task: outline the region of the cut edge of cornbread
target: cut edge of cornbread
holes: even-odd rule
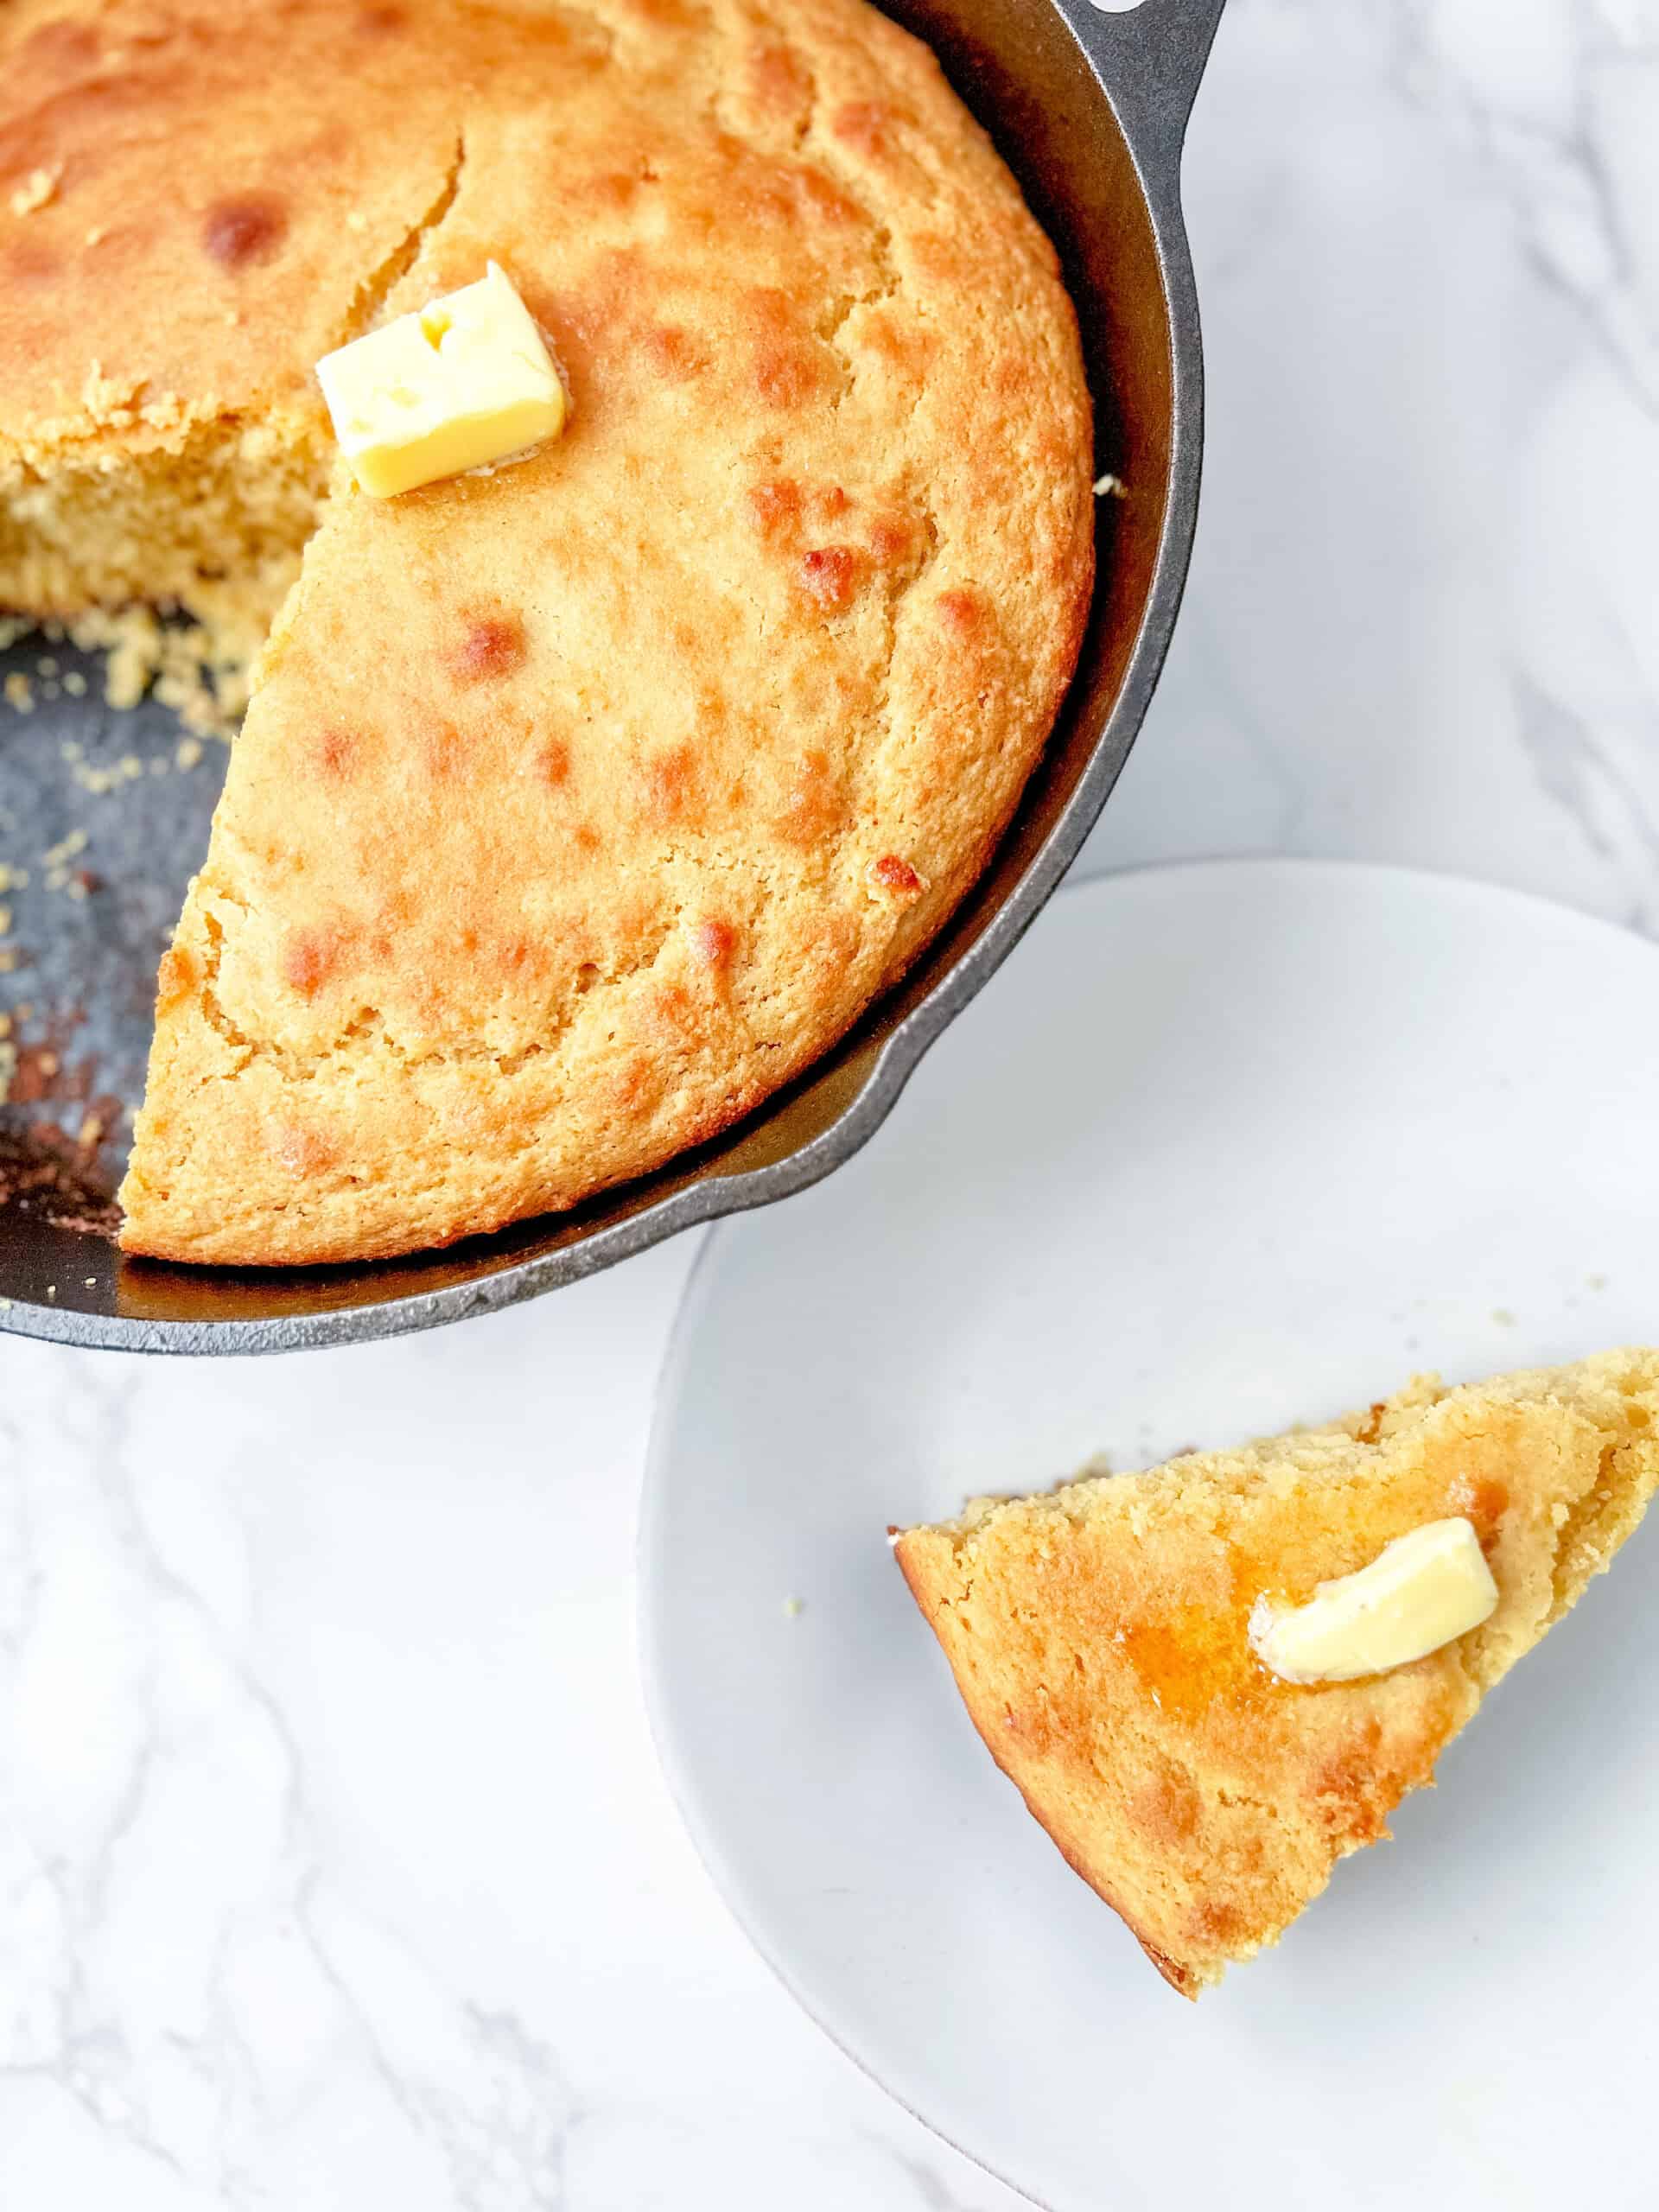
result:
[[[310,412],[205,420],[176,433],[122,441],[73,439],[0,462],[0,606],[40,624],[60,624],[77,645],[108,652],[106,696],[111,706],[130,706],[153,683],[192,726],[228,736],[246,702],[257,657],[298,572],[302,549],[317,527],[333,467],[333,453]],[[184,620],[158,622],[156,611]]]
[[[1433,1375],[1325,1427],[1290,1432],[1231,1452],[1191,1453],[1139,1474],[1085,1478],[1036,1497],[976,1499],[957,1520],[899,1532],[894,1552],[985,1743],[1071,1865],[1126,1920],[1165,1979],[1190,1997],[1277,1938],[1327,1882],[1338,1859],[1388,1834],[1387,1817],[1405,1791],[1432,1783],[1435,1758],[1491,1688],[1573,1605],[1637,1524],[1659,1480],[1659,1350],[1631,1349],[1448,1390]],[[1357,1681],[1294,1687],[1269,1675],[1248,1646],[1248,1612],[1262,1592],[1300,1603],[1319,1582],[1353,1572],[1408,1529],[1454,1514],[1474,1521],[1499,1590],[1498,1607],[1483,1625],[1421,1661]]]

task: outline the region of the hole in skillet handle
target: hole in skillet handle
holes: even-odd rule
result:
[[[1188,119],[1206,64],[1225,0],[1053,0],[1100,73],[1152,199],[1166,194],[1166,206],[1174,207],[1178,196],[1179,161]]]

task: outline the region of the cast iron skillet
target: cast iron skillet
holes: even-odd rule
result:
[[[502,1306],[583,1277],[690,1225],[795,1192],[848,1160],[875,1131],[926,1048],[982,986],[1052,893],[1104,804],[1141,721],[1168,644],[1189,560],[1199,482],[1202,387],[1198,321],[1178,194],[1180,143],[1224,0],[1152,0],[1120,13],[1079,0],[882,0],[888,12],[932,44],[960,94],[988,130],[1061,253],[1079,316],[1097,417],[1097,467],[1125,488],[1097,500],[1099,581],[1077,677],[1049,749],[992,867],[923,961],[836,1050],[737,1129],[656,1174],[568,1213],[400,1262],[283,1271],[196,1270],[124,1259],[107,1240],[61,1223],[64,1208],[35,1192],[0,1205],[0,1326],[79,1345],[186,1352],[259,1352],[378,1338]],[[61,691],[62,664],[37,683],[38,711],[0,733],[0,853],[36,852],[0,972],[0,1003],[23,1051],[12,1098],[45,1092],[31,1112],[69,1133],[137,1099],[156,963],[194,857],[204,849],[214,778],[207,761],[181,767],[176,728],[160,707],[115,717]],[[38,671],[39,639],[5,655],[6,666]],[[30,1109],[12,1104],[6,1121],[30,1143]]]

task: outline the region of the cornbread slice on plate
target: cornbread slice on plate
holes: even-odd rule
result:
[[[1572,1605],[1638,1522],[1659,1479],[1659,1351],[1629,1350],[1450,1390],[1429,1376],[1359,1414],[1226,1452],[1192,1453],[1140,1474],[1085,1478],[1030,1499],[976,1501],[958,1521],[904,1530],[895,1554],[985,1743],[1074,1868],[1122,1915],[1165,1979],[1190,1997],[1274,1940],[1325,1885],[1338,1859],[1386,1835],[1389,1814],[1407,1790],[1430,1783],[1439,1751],[1474,1714],[1484,1695]],[[1249,1618],[1260,1598],[1302,1604],[1319,1585],[1366,1567],[1388,1544],[1427,1523],[1459,1516],[1474,1523],[1497,1589],[1497,1604],[1483,1624],[1425,1657],[1363,1679],[1296,1686],[1269,1673],[1251,1649]]]
[[[435,1245],[578,1200],[716,1134],[823,1053],[928,943],[988,858],[1044,745],[1076,660],[1093,577],[1092,426],[1075,320],[1052,248],[928,51],[860,1],[407,0],[15,0],[0,10],[0,608],[57,617],[152,600],[266,639],[208,850],[160,977],[156,1039],[123,1200],[130,1251],[244,1265],[365,1259]],[[334,469],[315,362],[365,329],[480,279],[499,262],[544,331],[572,401],[564,435],[527,457],[374,501]]]

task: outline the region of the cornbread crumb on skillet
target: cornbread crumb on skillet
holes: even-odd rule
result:
[[[858,0],[582,0],[582,5],[13,0],[0,28],[0,606],[57,618],[139,599],[270,627],[207,857],[162,968],[148,1094],[123,1195],[127,1249],[179,1259],[251,1264],[356,1259],[430,1246],[576,1200],[718,1132],[805,1066],[916,957],[984,863],[1046,740],[1077,656],[1092,579],[1091,424],[1073,315],[1048,243],[927,51]],[[564,437],[524,461],[374,503],[335,476],[313,364],[355,332],[474,279],[499,260],[545,328],[574,401]],[[10,217],[9,194],[40,169],[57,179],[49,200]]]
[[[1447,1391],[1433,1376],[1328,1427],[1279,1436],[1233,1452],[1192,1453],[1140,1474],[1081,1480],[1032,1499],[976,1501],[959,1521],[904,1531],[895,1554],[986,1745],[1076,1871],[1124,1918],[1164,1978],[1189,1997],[1274,1940],[1325,1885],[1338,1859],[1388,1835],[1388,1815],[1406,1791],[1431,1783],[1437,1756],[1494,1685],[1573,1605],[1637,1524],[1659,1479],[1659,1351],[1628,1350]],[[1355,1572],[1409,1529],[1455,1515],[1475,1523],[1500,1597],[1485,1624],[1428,1656],[1370,1679],[1297,1688],[1267,1673],[1249,1649],[1248,1616],[1262,1592],[1303,1602],[1319,1582]]]

